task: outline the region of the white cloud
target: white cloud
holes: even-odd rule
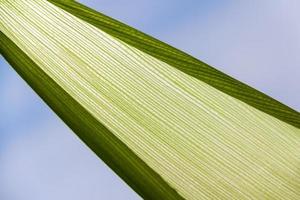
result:
[[[32,105],[33,99],[35,99],[35,95],[33,91],[29,89],[29,87],[16,73],[7,63],[1,62],[0,63],[2,70],[0,75],[1,83],[0,87],[1,101],[0,113],[7,115],[18,115],[18,113],[22,112]]]
[[[298,22],[300,17],[298,10],[300,2],[296,0],[278,0],[274,1],[270,0],[262,1],[258,0],[252,1],[229,1],[223,2],[187,1],[183,3],[170,1],[168,0],[164,2],[154,0],[150,1],[143,0],[139,1],[108,1],[104,0],[99,3],[98,1],[89,1],[81,0],[81,1],[98,9],[109,15],[122,20],[159,38],[176,47],[185,51],[265,93],[292,107],[297,110],[300,110],[300,81],[299,77],[300,71],[300,57],[297,55],[300,50],[300,27]],[[167,23],[159,22],[166,20],[173,25],[171,27]],[[178,11],[178,16],[174,17],[174,10]],[[173,18],[168,16],[173,14]]]
[[[221,6],[213,6],[204,16],[200,6],[194,16],[185,17],[187,10],[182,9],[176,19],[176,23],[172,23],[173,28],[161,26],[156,28],[152,26],[164,13],[168,8],[169,1],[158,3],[162,1],[127,1],[123,0],[117,1],[104,0],[100,2],[94,0],[86,2],[99,8],[106,13],[143,30],[152,29],[156,36],[179,48],[184,50],[249,84],[300,110],[300,70],[300,58],[298,54],[300,50],[300,27],[298,23],[300,2],[296,0],[258,1],[229,1]],[[0,157],[0,199],[18,200],[77,199],[107,199],[138,199],[135,193],[114,174],[61,123],[49,110],[33,93],[13,72],[7,74],[0,74],[0,113],[12,112],[20,114],[18,119],[13,115],[5,115],[5,119],[0,117],[0,123],[8,119],[16,121],[26,119],[27,126],[16,127],[8,134],[15,135],[5,146],[1,138],[0,143],[5,148],[1,148]],[[32,110],[45,110],[38,115],[42,124],[37,124],[35,114]],[[0,138],[5,134],[1,129]],[[0,68],[2,73],[2,67],[8,67],[1,64]],[[169,18],[170,22],[175,19]],[[174,1],[174,5],[179,3]]]
[[[37,125],[34,129],[28,130],[28,134],[19,134],[20,136],[7,145],[0,155],[0,199],[3,195],[6,199],[27,200],[49,200],[63,200],[67,199],[78,200],[87,199],[91,200],[106,199],[123,199],[124,195],[128,199],[140,199],[129,187],[118,177],[84,145],[75,136],[63,123],[54,118],[44,124]],[[21,132],[26,130],[17,130]]]
[[[196,6],[210,4],[212,3],[201,3],[200,1],[188,0],[184,1],[164,0],[165,1],[157,0],[129,0],[117,0],[113,1],[109,0],[103,0],[99,1],[95,0],[78,0],[82,3],[97,10],[102,13],[119,20],[122,22],[132,26],[151,35],[159,37],[162,29],[170,27],[177,24],[185,18],[193,13],[197,11]]]
[[[0,64],[0,92],[1,96],[0,101],[0,200],[46,200],[50,199],[63,200],[67,199],[78,200],[87,199],[91,200],[100,198],[113,200],[121,199],[125,196],[128,199],[140,199],[137,195],[94,154],[85,146],[41,100],[33,91],[13,70],[8,64],[4,62],[1,57]]]
[[[188,52],[223,71],[249,84],[300,111],[300,81],[299,77],[300,71],[300,58],[298,54],[300,51],[300,28],[299,21],[300,15],[297,8],[300,6],[300,2],[295,0],[287,1],[279,0],[277,1],[242,1],[231,3],[225,6],[211,11],[209,15],[204,18],[200,13],[178,26],[171,30],[164,32],[162,39]]]
[[[123,22],[128,23],[133,26],[141,26],[147,24],[152,18],[156,16],[160,13],[163,6],[168,6],[164,3],[159,3],[159,1],[135,0],[127,1],[129,0],[120,0],[116,1],[104,0],[100,1],[92,0],[80,0],[80,2],[88,6],[98,10],[109,16],[113,16],[113,17],[122,21]]]

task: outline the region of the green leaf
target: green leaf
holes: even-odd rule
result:
[[[300,160],[300,121],[299,113],[195,59],[161,42],[72,1],[51,0],[50,2],[37,0],[6,0],[0,2],[0,52],[14,68],[43,99],[74,131],[83,141],[139,194],[146,199],[229,199],[233,198],[240,199],[258,198],[269,199],[298,199],[300,180],[299,168]]]
[[[145,52],[194,77],[201,80],[223,92],[240,100],[256,108],[273,116],[299,128],[300,128],[300,113],[262,93],[239,81],[227,75],[181,51],[143,33],[120,22],[91,9],[75,1],[71,2],[67,2],[63,0],[48,0],[61,8],[83,20],[93,25],[111,35]]]

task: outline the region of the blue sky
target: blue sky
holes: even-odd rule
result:
[[[219,1],[188,0],[184,1],[134,0],[120,0],[116,1],[106,0],[99,1],[93,0],[85,0],[84,3],[108,15],[118,19],[187,52],[204,61],[275,98],[300,112],[300,41],[299,9],[300,2],[296,0],[234,1],[227,0]],[[98,200],[100,195],[104,199],[140,199],[137,195],[101,161],[74,135],[25,83],[4,60],[0,57],[0,199],[7,200],[63,200],[67,199],[78,200],[85,199]]]

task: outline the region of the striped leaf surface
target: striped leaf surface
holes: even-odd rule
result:
[[[188,55],[123,24],[72,1],[52,0],[5,0],[0,2],[0,43],[1,53],[15,69],[44,100],[75,132],[83,141],[139,194],[146,199],[250,199],[299,199],[300,179],[300,114],[292,109]]]

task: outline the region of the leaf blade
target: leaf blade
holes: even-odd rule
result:
[[[167,196],[161,192],[158,197],[150,192],[142,181],[137,182],[139,192],[146,197],[175,198],[175,189],[186,198],[206,197],[241,197],[263,195],[258,187],[263,187],[265,197],[288,195],[292,198],[297,190],[297,179],[288,180],[297,177],[297,149],[299,145],[299,130],[215,89],[204,83],[185,74],[131,46],[110,36],[47,4],[35,1],[29,3],[23,2],[8,10],[9,14],[4,13],[2,29],[34,62],[36,67],[51,77],[52,83],[57,83],[56,87],[65,92],[83,107],[80,112],[74,108],[72,113],[64,111],[72,107],[72,103],[60,104],[59,108],[66,113],[67,121],[73,116],[80,117],[75,121],[84,120],[89,117],[81,114],[85,111],[93,116],[81,123],[86,128],[91,128],[90,131],[84,130],[82,138],[96,151],[107,152],[113,145],[102,146],[102,141],[93,134],[97,129],[88,122],[93,119],[97,125],[102,122],[111,130],[108,135],[117,137],[123,145],[131,150],[130,157],[137,154],[144,162],[131,164],[136,171],[145,162],[149,169],[143,169],[145,174],[152,170],[160,174],[152,180],[156,182],[160,176],[168,189],[173,196]],[[122,155],[122,151],[105,160],[117,165],[116,169],[121,171],[133,181],[133,187],[137,178],[130,168],[122,165],[117,156]],[[285,163],[285,177],[268,173],[273,170],[282,169],[281,162]],[[263,178],[253,172],[253,168],[258,166],[265,170]],[[236,174],[241,174],[243,178],[235,184],[227,182],[226,177],[233,181]],[[56,93],[53,98],[49,93],[45,93],[50,100],[56,98],[63,100],[61,93]],[[268,178],[278,179],[275,185],[268,182]],[[103,100],[110,100],[108,108],[104,107]],[[272,155],[260,157],[261,150]],[[289,189],[279,187],[278,184],[290,185]],[[160,192],[160,187],[150,182],[155,189]],[[224,171],[226,176],[222,177],[219,171]],[[28,72],[28,79],[35,77]],[[39,82],[35,80],[32,84],[40,84],[43,79]],[[79,127],[77,123],[70,124],[70,126]],[[271,160],[275,166],[267,165]],[[232,145],[235,152],[229,152]],[[147,176],[140,173],[145,181]],[[27,7],[26,12],[21,12],[24,7]],[[9,58],[13,52],[5,54]],[[213,182],[216,177],[220,183]],[[5,53],[6,46],[1,44]],[[222,144],[220,149],[216,141]],[[20,65],[24,71],[29,70]],[[24,30],[20,34],[17,30]],[[285,141],[280,141],[281,136]],[[245,116],[239,112],[245,112]]]
[[[300,128],[300,113],[292,109],[278,101],[235,79],[219,71],[205,63],[181,51],[154,38],[111,18],[100,13],[77,2],[66,2],[62,0],[48,0],[51,2],[70,13],[91,24],[113,36],[137,48],[142,51],[147,53],[196,78],[203,81],[219,90],[244,102],[260,110],[269,114],[294,126]]]

